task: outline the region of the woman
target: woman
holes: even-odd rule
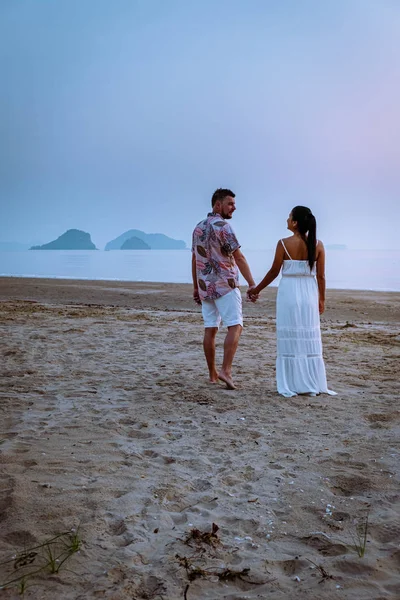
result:
[[[296,206],[289,215],[287,226],[293,235],[278,242],[272,267],[260,283],[250,291],[251,297],[255,297],[277,277],[282,267],[282,275],[277,294],[277,350],[276,373],[278,393],[286,397],[304,394],[316,395],[321,393],[336,394],[328,389],[322,351],[319,314],[324,313],[325,297],[325,252],[322,242],[316,240],[316,220],[310,209],[302,206]]]

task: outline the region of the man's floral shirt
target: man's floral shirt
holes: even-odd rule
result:
[[[239,271],[234,259],[233,254],[240,246],[235,234],[229,223],[216,213],[209,213],[206,218],[195,227],[192,238],[192,248],[196,261],[196,271],[200,300],[214,300],[239,287]]]

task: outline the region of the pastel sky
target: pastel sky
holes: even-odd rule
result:
[[[190,243],[193,226],[206,215],[214,188],[229,187],[236,193],[237,209],[232,223],[244,248],[271,248],[286,231],[286,217],[296,203],[310,206],[317,218],[320,238],[327,243],[346,243],[352,248],[400,248],[398,228],[400,213],[400,0],[1,0],[0,5],[0,240],[46,243],[70,228],[87,230],[98,247],[130,228],[163,233]]]

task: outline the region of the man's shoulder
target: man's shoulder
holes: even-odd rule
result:
[[[232,231],[232,227],[230,223],[222,218],[219,214],[211,216],[210,215],[209,219],[211,226],[216,230],[228,230]]]
[[[198,228],[202,229],[206,227],[207,225],[212,227],[215,228],[219,229],[226,226],[230,227],[230,226],[221,216],[217,214],[209,213],[206,218],[202,219],[195,227],[196,230]]]
[[[207,218],[205,218],[198,222],[194,228],[194,232],[196,229],[200,229],[204,228],[205,225],[207,221]]]

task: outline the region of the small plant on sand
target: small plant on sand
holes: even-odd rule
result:
[[[47,562],[47,566],[49,569],[50,573],[54,574],[58,572],[58,567],[59,559],[58,559],[55,547],[51,544],[46,544],[44,547],[45,554]]]
[[[27,588],[27,579],[26,577],[22,577],[19,582],[18,589],[18,591],[20,595],[24,595],[25,592]]]
[[[24,595],[28,588],[32,587],[35,584],[31,583],[27,583],[29,582],[29,578],[24,576],[18,582],[16,587],[19,595],[24,596]]]
[[[358,523],[355,528],[355,532],[352,537],[353,539],[353,543],[350,547],[355,550],[360,558],[363,558],[365,554],[367,541],[369,522],[368,524],[369,513],[367,513],[365,517]]]
[[[59,573],[61,566],[74,554],[80,551],[82,543],[79,534],[79,529],[61,533],[37,545],[16,553],[15,555],[0,563],[0,568],[6,572],[6,582],[0,585],[0,589],[6,588],[12,585],[17,586],[19,592],[22,596],[26,590],[28,580],[32,581],[35,575],[42,575],[46,573],[54,574]]]
[[[82,542],[79,536],[79,526],[76,530],[71,528],[71,532],[69,536],[69,544],[68,548],[70,553],[72,554],[79,551],[81,548]]]

